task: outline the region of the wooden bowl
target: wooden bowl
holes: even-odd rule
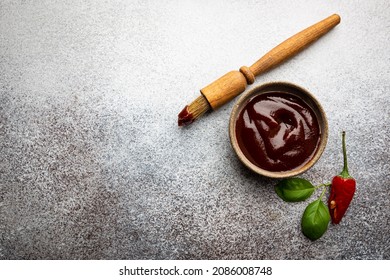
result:
[[[231,144],[235,152],[242,163],[250,169],[259,174],[267,177],[276,178],[283,178],[295,176],[306,171],[316,163],[322,154],[326,146],[328,137],[328,125],[325,112],[320,104],[313,95],[303,88],[294,84],[286,82],[271,82],[256,87],[243,94],[238,100],[234,106],[231,113],[229,127],[229,132]],[[321,135],[320,136],[320,141],[314,154],[305,164],[294,169],[286,171],[271,171],[263,169],[251,162],[240,149],[236,135],[236,122],[240,113],[244,107],[253,96],[263,94],[271,91],[284,92],[292,94],[305,102],[311,107],[318,121]]]

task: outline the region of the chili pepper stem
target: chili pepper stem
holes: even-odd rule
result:
[[[349,174],[348,170],[347,155],[346,151],[345,136],[345,131],[343,131],[342,134],[342,141],[343,159],[344,163],[342,172],[340,174],[341,177],[346,178],[351,178],[351,176]]]

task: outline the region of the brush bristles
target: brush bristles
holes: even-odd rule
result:
[[[205,113],[209,110],[211,109],[211,108],[208,102],[204,96],[202,95],[199,96],[199,97],[195,99],[192,103],[188,105],[188,111],[192,116],[194,121],[199,118]]]
[[[212,108],[210,106],[206,98],[202,95],[196,99],[189,105],[185,106],[185,108],[179,113],[178,118],[178,125],[181,126],[185,126],[190,124],[196,120],[200,117],[206,112]]]

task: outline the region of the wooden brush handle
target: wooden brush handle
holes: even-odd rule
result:
[[[335,14],[319,22],[296,34],[283,42],[274,48],[266,54],[256,62],[249,68],[255,77],[256,76],[268,70],[296,54],[326,33],[340,22],[340,17]]]
[[[244,66],[240,68],[240,71],[231,71],[201,90],[201,92],[208,101],[213,109],[215,109],[226,103],[244,91],[247,84],[252,84],[254,81],[256,76],[267,71],[296,54],[312,43],[326,33],[340,22],[340,16],[335,14],[309,27],[286,40],[274,48],[249,67]]]

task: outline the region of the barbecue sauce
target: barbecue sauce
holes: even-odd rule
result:
[[[293,170],[306,164],[314,155],[319,145],[320,141],[321,133],[318,121],[314,112],[308,104],[298,97],[290,93],[278,92],[270,92],[262,94],[256,95],[249,100],[240,113],[236,122],[236,136],[240,148],[249,161],[263,169],[276,172]]]

